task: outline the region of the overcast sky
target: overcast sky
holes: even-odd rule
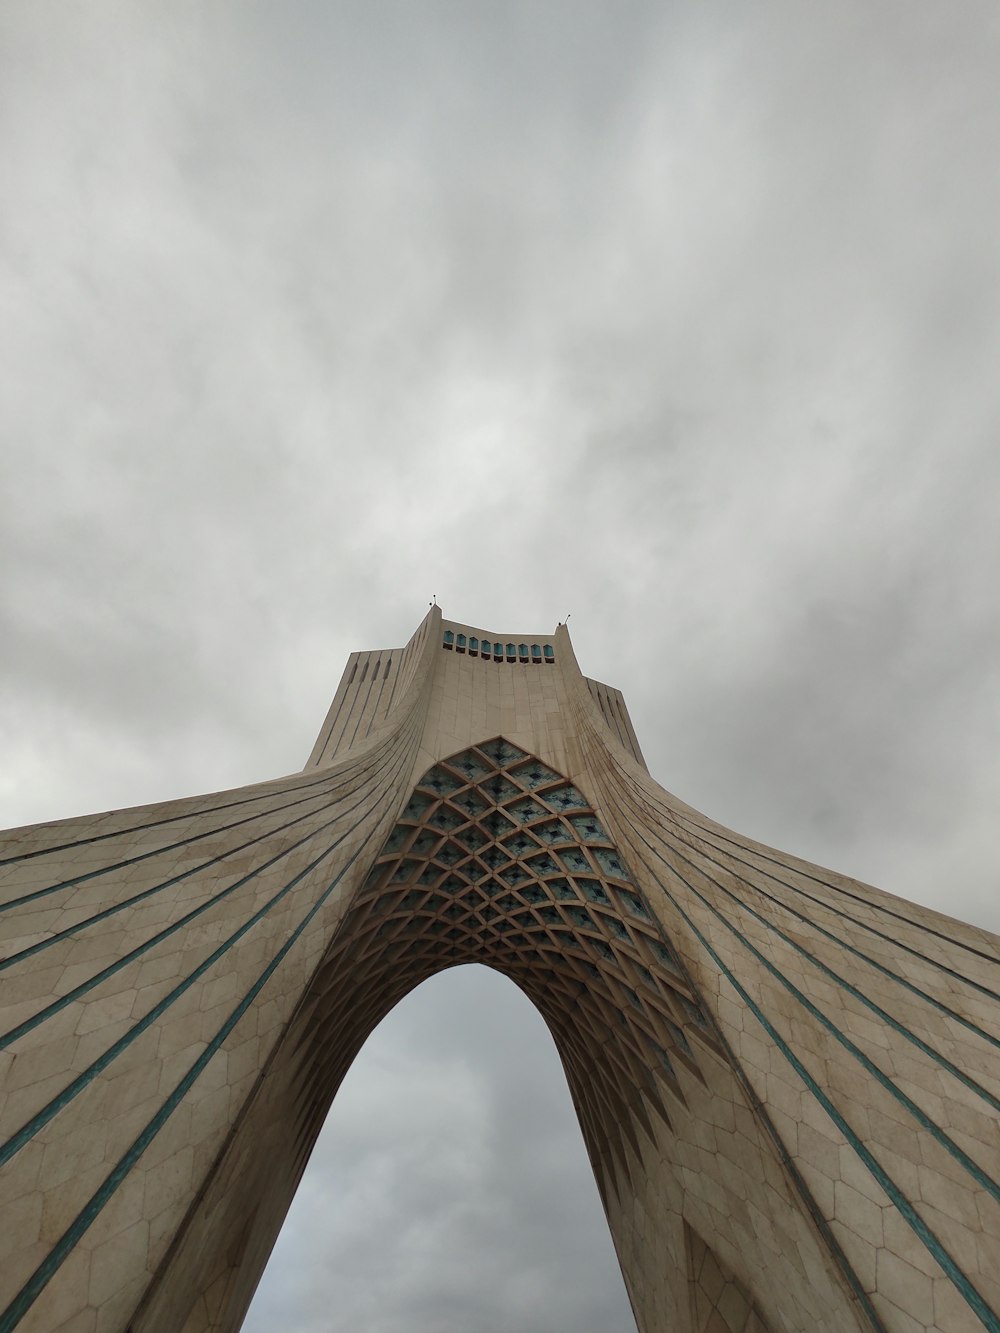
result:
[[[404,643],[436,593],[447,615],[499,631],[548,631],[567,614],[583,670],[623,689],[653,775],[686,800],[739,830],[998,930],[1000,455],[1000,21],[994,4],[885,0],[881,4],[520,2],[75,4],[25,0],[0,10],[0,644],[0,824],[15,824],[242,784],[302,767],[350,651]],[[495,974],[463,968],[421,988],[372,1037],[339,1097],[246,1326],[300,1333],[628,1333],[631,1318],[553,1047],[527,1000]]]

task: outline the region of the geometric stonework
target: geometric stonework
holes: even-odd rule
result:
[[[310,1066],[304,1082],[319,1118],[372,1026],[415,986],[446,966],[477,961],[495,968],[516,982],[541,1011],[563,1056],[601,1192],[619,1189],[619,1176],[632,1189],[626,1141],[639,1153],[639,1130],[652,1135],[651,1117],[659,1116],[667,1127],[686,1104],[682,1081],[700,1080],[699,1051],[718,1051],[710,1023],[682,966],[592,809],[572,783],[502,738],[492,738],[436,765],[420,779],[308,992],[325,1015],[309,1036]],[[310,1142],[312,1124],[300,1132]]]
[[[498,635],[444,620],[435,606],[404,649],[354,653],[304,771],[233,791],[9,831],[0,849],[0,1333],[202,1333],[238,1329],[332,1100],[358,1051],[387,1012],[423,980],[452,965],[478,961],[509,976],[533,1002],[551,1030],[567,1079],[641,1333],[820,1333],[1000,1330],[1000,939],[735,834],[674,798],[649,776],[620,692],[580,674],[565,625],[550,636]]]
[[[728,1270],[711,1248],[689,1227],[685,1228],[691,1301],[692,1328],[707,1333],[770,1333],[769,1327],[759,1309],[738,1279]]]

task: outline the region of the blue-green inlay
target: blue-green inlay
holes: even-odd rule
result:
[[[706,835],[707,844],[741,864],[771,879],[791,892],[837,917],[890,944],[894,949],[903,951],[994,1001],[1000,1002],[1000,993],[972,979],[955,969],[842,910],[829,901],[814,896],[799,886],[784,879],[779,875],[764,869],[709,840]],[[987,1033],[931,997],[927,996],[929,1002],[936,1005],[949,1015],[991,1041],[995,1040]],[[837,894],[845,893],[838,886],[830,885],[810,875],[814,882],[830,889]],[[866,959],[891,976],[898,976],[860,951],[859,956]],[[926,994],[901,977],[897,977],[900,983],[916,990],[918,994]],[[854,946],[849,945],[838,936],[832,936],[837,942],[854,951]],[[719,834],[720,840],[732,847],[739,845]],[[764,858],[776,865],[783,864],[770,858]],[[814,925],[812,918],[802,918]],[[931,932],[943,939],[947,938],[936,932]],[[856,901],[862,901],[854,895],[849,895]],[[795,867],[782,866],[786,871]],[[785,903],[786,910],[793,911]]]
[[[275,794],[281,795],[285,792],[266,792],[203,809],[199,808],[142,824],[122,828],[31,851],[0,858],[0,866],[12,864],[85,846],[186,820],[216,813],[265,799]],[[303,790],[329,780],[328,774],[320,778],[300,783],[296,790]]]
[[[365,821],[363,815],[324,851],[284,886],[138,1021],[0,1147],[0,1167],[26,1145],[41,1128],[55,1117],[134,1041],[154,1023],[241,938],[245,935]],[[367,794],[342,815],[348,815],[368,801]]]
[[[857,1135],[849,1123],[735,976],[675,897],[646,862],[648,868],[665,895],[763,1028],[846,1139],[877,1182],[982,1323],[992,1333],[1000,1333],[1000,1320],[913,1206],[903,1192]],[[636,838],[692,892],[705,904],[703,896],[669,865],[658,851],[644,836],[628,816],[624,816]],[[756,952],[732,925],[719,917],[746,946]],[[930,1132],[940,1135],[941,1131],[929,1121]],[[902,1101],[903,1095],[890,1084],[890,1090]],[[632,805],[626,792],[622,791],[623,802]],[[784,981],[780,974],[762,959],[780,980]]]
[[[138,864],[162,854],[190,845],[202,839],[212,837],[216,835],[294,807],[311,800],[319,800],[333,794],[328,791],[307,796],[283,805],[272,806],[232,823],[220,826],[178,841],[108,864],[97,869],[30,892],[1,904],[0,911],[7,911],[17,907],[28,905],[42,898],[65,889],[78,887],[119,869]],[[310,788],[334,782],[342,775],[327,776],[309,784]],[[358,775],[371,770],[379,756],[376,751],[370,758],[372,763],[358,770]],[[203,863],[194,870],[214,864],[224,856],[232,853],[228,852]],[[130,830],[101,837],[124,836]],[[343,781],[341,785],[348,785],[357,775]],[[177,878],[165,881],[165,885],[176,883]],[[0,966],[7,966],[14,958],[5,960]],[[76,928],[89,923],[80,921]],[[40,851],[30,855],[40,855],[44,852]],[[45,851],[61,850],[56,847]],[[27,956],[23,953],[12,957]],[[288,793],[278,793],[279,797]],[[52,936],[53,940],[60,936]]]
[[[154,1116],[146,1125],[0,1317],[0,1333],[11,1333],[71,1252],[165,1124],[267,982],[363,850],[359,849],[325,890],[233,1011]]]
[[[914,929],[939,939],[951,946],[962,949],[996,966],[1000,966],[999,958],[921,922],[917,922],[877,901],[864,898],[848,889],[830,882],[797,866],[793,867],[755,848],[754,855],[771,864],[781,866],[784,870],[793,869],[807,879],[842,896],[849,898],[872,910],[880,912],[897,920]],[[971,985],[976,985],[961,974],[948,968],[891,937],[869,928],[875,933],[945,971]],[[671,814],[702,832],[711,832],[724,841],[732,843],[723,833],[705,829],[696,821],[679,814]],[[983,987],[976,986],[993,998],[1000,999],[1000,995]],[[795,886],[790,886],[805,896],[809,896]],[[865,923],[855,922],[860,925]]]
[[[769,921],[743,900],[715,879],[709,879],[712,884],[766,928],[773,933],[888,1025],[984,1100],[996,1111],[1000,1111],[1000,1100],[898,1020],[865,995],[861,990],[834,971],[775,924]],[[684,845],[690,851],[697,851],[706,861],[727,873],[732,873],[728,868],[699,849],[671,840],[671,844],[678,856],[695,870],[699,868],[679,850]],[[780,907],[787,906],[758,886],[736,875],[737,880],[752,891],[759,892]],[[1000,1042],[968,1022],[966,1025],[999,1047]],[[929,1002],[934,1003],[933,999],[911,985],[910,989]],[[791,913],[811,926],[808,919],[788,907]],[[833,934],[823,931],[835,944],[843,944]],[[903,981],[888,969],[879,968],[895,980]],[[942,1005],[938,1006],[951,1016],[952,1012]],[[871,961],[855,950],[851,950],[867,961]]]
[[[7,957],[0,961],[0,972],[34,955],[49,947],[113,916],[224,861],[229,857],[256,845],[312,817],[330,800],[333,793],[321,793],[291,804],[297,805],[314,800],[319,803],[301,816],[273,828],[216,856],[116,903]],[[113,865],[66,883],[73,887],[123,866],[137,863],[159,853],[159,850]],[[229,825],[198,836],[206,837],[232,829],[238,825]],[[239,823],[253,822],[264,817],[261,813]],[[67,886],[59,885],[51,889],[41,890],[37,896]],[[279,813],[274,809],[268,814]]]
[[[31,1031],[49,1018],[154,947],[179,931],[223,900],[229,897],[271,866],[321,834],[343,816],[342,812],[334,815],[322,825],[266,861],[194,909],[82,983],[4,1034],[0,1034],[0,1050],[5,1048],[20,1037]]]
[[[890,978],[987,1042],[1000,1048],[1000,1040],[935,997],[852,944],[841,936],[835,934],[766,890],[754,881],[743,879],[751,888],[835,943]],[[916,950],[909,948],[871,926],[843,912],[827,901],[814,897],[795,885],[761,868],[710,841],[708,845],[737,863],[778,884],[829,912],[835,917],[845,920],[910,953],[929,965],[941,970],[995,1000],[1000,1001],[1000,995],[969,979],[960,973]],[[694,848],[716,864],[725,867],[703,852],[701,848]]]
[[[1000,1203],[1000,1186],[976,1163],[910,1098],[830,1019],[758,950],[754,944],[707,899],[695,886],[674,870],[674,874],[809,1013],[848,1051],[857,1059],[871,1076],[903,1106],[917,1121],[996,1201]],[[711,878],[709,882],[724,892]]]

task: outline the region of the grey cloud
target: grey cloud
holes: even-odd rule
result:
[[[617,1268],[578,1134],[566,1134],[571,1112],[550,1038],[508,981],[465,967],[425,985],[386,1021],[369,1043],[367,1078],[360,1065],[343,1086],[279,1246],[280,1263],[266,1274],[248,1327],[266,1328],[281,1318],[293,1280],[308,1314],[302,1330],[327,1328],[331,1292],[351,1304],[337,1313],[343,1324],[393,1332],[407,1328],[501,1330],[513,1327],[624,1330],[631,1326]],[[590,1257],[585,1269],[579,1263],[584,1244]]]
[[[793,4],[441,4],[214,5],[210,12],[32,4],[0,19],[0,133],[7,201],[0,223],[0,612],[4,823],[40,819],[263,779],[303,763],[349,650],[404,641],[431,599],[483,626],[549,628],[567,612],[583,669],[624,689],[652,772],[684,799],[743,831],[995,928],[997,756],[998,332],[997,16],[987,5],[841,5],[822,14]],[[352,1071],[253,1316],[287,1327],[622,1329],[624,1299],[552,1048],[493,979],[469,972],[422,991],[394,1014]],[[407,1144],[391,1087],[422,1108],[424,1136]]]

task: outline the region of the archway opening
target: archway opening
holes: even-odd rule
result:
[[[243,1326],[247,1333],[281,1327],[303,1333],[364,1329],[386,1333],[439,1333],[446,1329],[473,1329],[483,1333],[528,1327],[541,1333],[634,1333],[635,1325],[573,1106],[553,1041],[536,1009],[510,980],[475,964],[452,968],[423,983],[400,1003],[369,1038],[337,1093]]]

